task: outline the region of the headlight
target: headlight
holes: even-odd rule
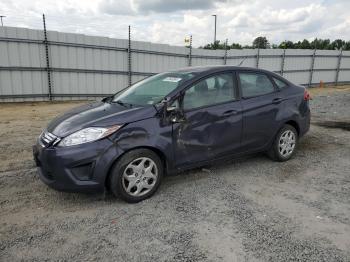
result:
[[[122,127],[119,125],[114,125],[116,126],[108,127],[91,127],[85,128],[74,133],[62,139],[58,145],[62,147],[77,145],[98,140],[108,136],[116,131]]]

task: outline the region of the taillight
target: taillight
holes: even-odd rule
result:
[[[312,99],[310,94],[305,88],[304,95],[304,100],[307,101],[311,99]]]

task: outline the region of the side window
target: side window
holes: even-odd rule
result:
[[[266,75],[262,73],[239,73],[239,79],[242,91],[242,95],[244,98],[258,96],[270,93],[274,91],[274,87],[272,83]]]
[[[273,78],[272,76],[273,80],[279,89],[282,89],[288,86],[285,82],[274,77]]]
[[[188,89],[186,90],[183,101],[184,109],[192,109],[207,106],[213,105],[219,103],[230,101],[236,99],[235,92],[235,88],[236,88],[232,73],[223,73],[208,78],[197,83]]]

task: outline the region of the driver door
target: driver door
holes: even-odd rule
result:
[[[173,135],[174,155],[177,166],[185,166],[213,159],[238,150],[240,146],[242,133],[242,112],[241,103],[238,99],[237,84],[234,72],[226,72],[210,76],[200,81],[189,87],[185,92],[182,101],[182,107],[184,116],[184,120],[180,123],[173,123]]]

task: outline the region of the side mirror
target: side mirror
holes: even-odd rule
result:
[[[164,106],[164,118],[166,121],[170,121],[172,123],[178,123],[186,121],[183,113],[178,106],[173,103],[171,105],[169,104],[170,100],[169,96],[168,98],[167,96],[162,102]]]
[[[166,112],[167,110],[167,118],[171,121],[169,122],[176,123],[180,123],[185,121],[185,117],[182,111],[178,107],[174,106],[168,106]]]

